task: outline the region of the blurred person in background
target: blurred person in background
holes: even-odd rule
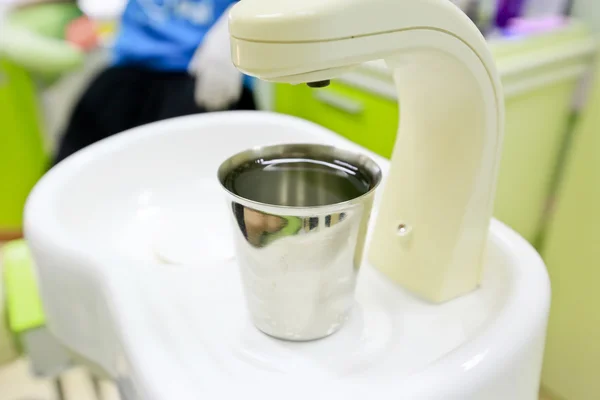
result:
[[[60,142],[55,164],[82,148],[112,135],[140,125],[174,117],[211,111],[255,109],[250,78],[243,75],[232,65],[227,17],[229,9],[237,0],[128,0],[122,16],[112,52],[112,63],[93,80],[76,105]]]

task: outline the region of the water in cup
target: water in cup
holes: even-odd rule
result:
[[[315,207],[340,203],[357,198],[370,190],[370,183],[367,177],[357,167],[340,160],[316,160],[304,158],[284,158],[268,160],[262,159],[249,162],[240,166],[229,175],[224,183],[226,188],[236,195],[258,202],[273,205],[296,207]]]

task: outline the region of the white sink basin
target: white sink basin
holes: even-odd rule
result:
[[[537,395],[551,290],[544,264],[535,251],[513,231],[496,221],[492,222],[488,257],[482,287],[472,294],[441,306],[430,305],[412,297],[365,263],[357,291],[357,307],[344,329],[326,340],[308,343],[285,343],[262,335],[249,323],[243,303],[225,201],[216,179],[216,170],[221,161],[233,153],[252,146],[285,142],[323,142],[360,151],[359,147],[316,125],[289,117],[263,113],[241,112],[187,117],[145,126],[108,139],[81,152],[52,170],[35,188],[26,209],[26,234],[37,263],[50,329],[70,350],[115,378],[128,399],[166,400],[250,398],[273,399],[319,398],[346,399],[385,398],[457,400],[534,400]],[[385,172],[388,162],[375,156]]]

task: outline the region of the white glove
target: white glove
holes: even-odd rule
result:
[[[214,25],[206,34],[203,42],[194,55],[187,70],[196,77],[195,100],[198,105],[210,111],[223,110],[240,99],[243,87],[243,76],[236,68],[231,60],[230,39],[228,25],[229,7]]]
[[[127,4],[127,0],[77,0],[77,6],[86,16],[93,20],[100,21],[116,21],[121,17]]]

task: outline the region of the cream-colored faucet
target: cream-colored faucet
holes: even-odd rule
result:
[[[231,10],[230,29],[234,64],[243,72],[267,81],[295,83],[311,83],[316,86],[364,62],[383,59],[392,71],[401,101],[401,122],[368,256],[372,264],[393,280],[417,295],[433,302],[442,302],[473,291],[480,282],[492,210],[503,135],[504,109],[501,86],[492,56],[483,37],[469,18],[447,0],[242,0]],[[375,130],[364,134],[378,135]]]

